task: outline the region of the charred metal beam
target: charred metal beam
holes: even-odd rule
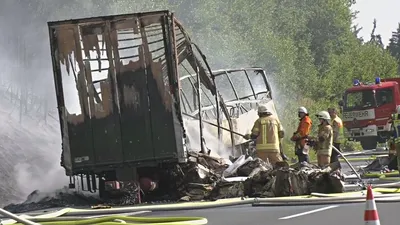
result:
[[[235,87],[228,73],[227,72],[225,73],[228,80],[230,84],[235,95],[236,99],[239,99],[239,97]]]
[[[245,69],[244,72],[249,83],[253,94],[255,99],[257,98],[255,91],[249,76],[248,75],[247,71]]]

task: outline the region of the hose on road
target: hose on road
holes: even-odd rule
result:
[[[73,212],[77,212],[81,211],[80,209],[66,208],[56,212],[33,217],[34,216],[23,215],[15,217],[11,220],[2,221],[1,224],[4,225],[13,224],[36,225],[85,225],[92,224],[109,225],[130,224],[134,224],[138,225],[140,224],[163,225],[203,225],[208,223],[207,219],[202,217],[136,217],[118,214],[110,215],[103,215],[104,213],[100,210],[92,210],[91,215],[97,215],[97,218],[80,216],[68,216]],[[130,210],[122,210],[119,208],[114,209],[109,209],[108,214],[115,212],[128,211]],[[69,217],[62,217],[67,216]]]
[[[362,178],[361,177],[361,176],[355,169],[352,165],[343,154],[342,152],[338,150],[335,146],[332,146],[332,149],[338,153],[344,160],[346,163],[355,174],[360,181],[362,186],[364,187],[362,188],[366,188],[365,184]]]
[[[128,224],[138,224],[142,223],[162,225],[178,225],[207,224],[207,219],[200,217],[134,217],[119,214],[149,211],[167,211],[184,210],[201,209],[222,207],[243,205],[262,206],[287,206],[310,205],[332,204],[355,203],[365,202],[365,192],[360,192],[331,194],[311,193],[313,195],[289,197],[265,198],[254,198],[244,199],[240,198],[228,199],[223,199],[212,202],[198,202],[180,203],[159,205],[137,206],[116,208],[100,209],[81,209],[67,208],[51,213],[37,216],[27,215],[22,215],[18,218],[38,222],[41,224],[46,224],[58,225],[63,224],[67,225],[72,224],[83,225],[90,224],[113,225],[121,224],[122,221]],[[400,194],[381,194],[375,196],[376,202],[400,202]],[[19,223],[15,220],[6,220],[1,223],[5,225],[14,224],[28,224],[19,220]],[[103,215],[99,218],[91,218],[87,216],[98,216]],[[390,189],[395,193],[397,189]],[[32,221],[30,224],[35,224]]]
[[[361,203],[366,201],[366,196],[357,196],[337,197],[333,197],[326,195],[318,193],[314,193],[314,198],[302,199],[300,202],[298,199],[278,201],[271,199],[264,198],[260,199],[256,199],[252,206],[258,207],[259,206],[287,206],[310,205],[315,205],[338,204]],[[392,202],[399,203],[400,201],[400,194],[387,195],[386,194],[382,195],[378,195],[374,197],[376,203],[394,203]]]

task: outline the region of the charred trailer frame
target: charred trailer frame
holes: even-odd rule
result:
[[[178,65],[186,61],[196,72],[201,83],[216,96],[217,92],[203,65],[207,63],[195,56],[190,39],[172,13],[168,11],[150,12],[52,22],[48,22],[53,69],[62,139],[62,150],[61,163],[70,179],[73,187],[75,176],[86,177],[88,190],[92,192],[99,190],[101,195],[106,192],[106,182],[123,181],[137,181],[141,177],[153,176],[155,170],[186,162],[185,134],[180,105]]]
[[[254,122],[258,117],[257,110],[258,104],[264,104],[277,116],[277,111],[273,100],[271,87],[264,69],[260,67],[251,67],[247,68],[235,68],[216,70],[211,71],[215,81],[215,85],[220,95],[225,100],[223,105],[227,110],[228,117],[226,117],[224,111],[218,108],[210,91],[204,88],[200,92],[202,96],[201,111],[197,106],[198,104],[196,96],[198,92],[196,84],[196,74],[189,74],[180,77],[181,89],[181,107],[186,122],[194,123],[196,118],[203,118],[205,131],[213,134],[213,137],[217,136],[223,146],[218,146],[230,149],[231,156],[237,156],[248,153],[251,144],[241,136],[234,133],[244,134],[249,133],[253,126]],[[219,121],[219,128],[217,124]]]

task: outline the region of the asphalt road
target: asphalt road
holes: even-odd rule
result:
[[[227,224],[234,225],[304,225],[322,224],[324,225],[353,224],[364,224],[364,217],[365,203],[359,203],[355,204],[350,204],[309,206],[261,207],[243,206],[207,209],[198,210],[176,211],[153,212],[140,215],[143,216],[198,216],[207,218],[210,225],[223,225]],[[395,225],[399,224],[400,217],[399,213],[400,203],[386,203],[377,205],[381,224],[390,225]]]
[[[341,204],[337,205],[333,204],[313,206],[289,206],[261,207],[243,206],[219,208],[197,210],[177,211],[171,211],[153,212],[146,214],[142,216],[198,216],[207,218],[210,225],[220,225],[224,224],[239,225],[270,225],[305,225],[322,224],[327,225],[350,224],[364,224],[364,218],[365,202],[355,204]],[[387,203],[377,204],[378,212],[381,224],[394,225],[399,224],[400,218],[399,210],[400,208],[400,202],[398,203]],[[371,162],[365,161],[350,162],[357,170],[359,166],[366,165]],[[348,165],[342,161],[342,171],[346,173],[351,171]],[[366,157],[364,156],[347,156],[351,158]]]

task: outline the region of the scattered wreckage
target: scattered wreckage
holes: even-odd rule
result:
[[[261,68],[232,69],[212,71],[200,49],[193,43],[173,13],[166,11],[152,12],[61,21],[48,23],[62,139],[62,150],[61,163],[70,179],[70,189],[80,187],[80,191],[98,192],[102,201],[129,204],[145,201],[176,200],[191,201],[196,200],[251,196],[267,197],[309,194],[313,191],[328,193],[343,191],[342,178],[336,164],[323,170],[311,165],[303,165],[291,168],[285,163],[275,168],[257,158],[251,158],[252,145],[239,134],[247,134],[258,116],[256,110],[258,103],[265,104],[276,115],[276,110],[265,71]],[[7,209],[11,211],[23,210],[17,205],[10,205]],[[45,199],[33,201],[44,206],[51,200]],[[75,184],[79,177],[80,185]],[[64,200],[59,204],[68,204]],[[52,207],[56,205],[53,198]]]
[[[344,191],[343,183],[343,179],[338,169],[340,166],[339,162],[333,163],[325,169],[321,169],[314,165],[310,164],[296,164],[290,167],[286,162],[278,163],[276,168],[272,168],[271,164],[265,162],[258,158],[253,158],[250,156],[242,155],[233,162],[198,152],[189,152],[189,161],[179,166],[172,170],[166,171],[164,175],[169,178],[171,182],[169,187],[165,187],[164,191],[156,195],[149,196],[148,201],[157,202],[195,201],[204,200],[208,200],[213,201],[218,199],[240,197],[277,197],[307,195],[313,192],[322,193],[340,193]],[[112,200],[106,201],[93,197],[74,192],[60,191],[52,196],[41,195],[41,193],[36,191],[29,196],[27,201],[21,204],[12,204],[3,208],[11,212],[18,213],[46,208],[83,206],[94,205],[122,205],[136,203],[139,195],[134,194],[118,200]]]

